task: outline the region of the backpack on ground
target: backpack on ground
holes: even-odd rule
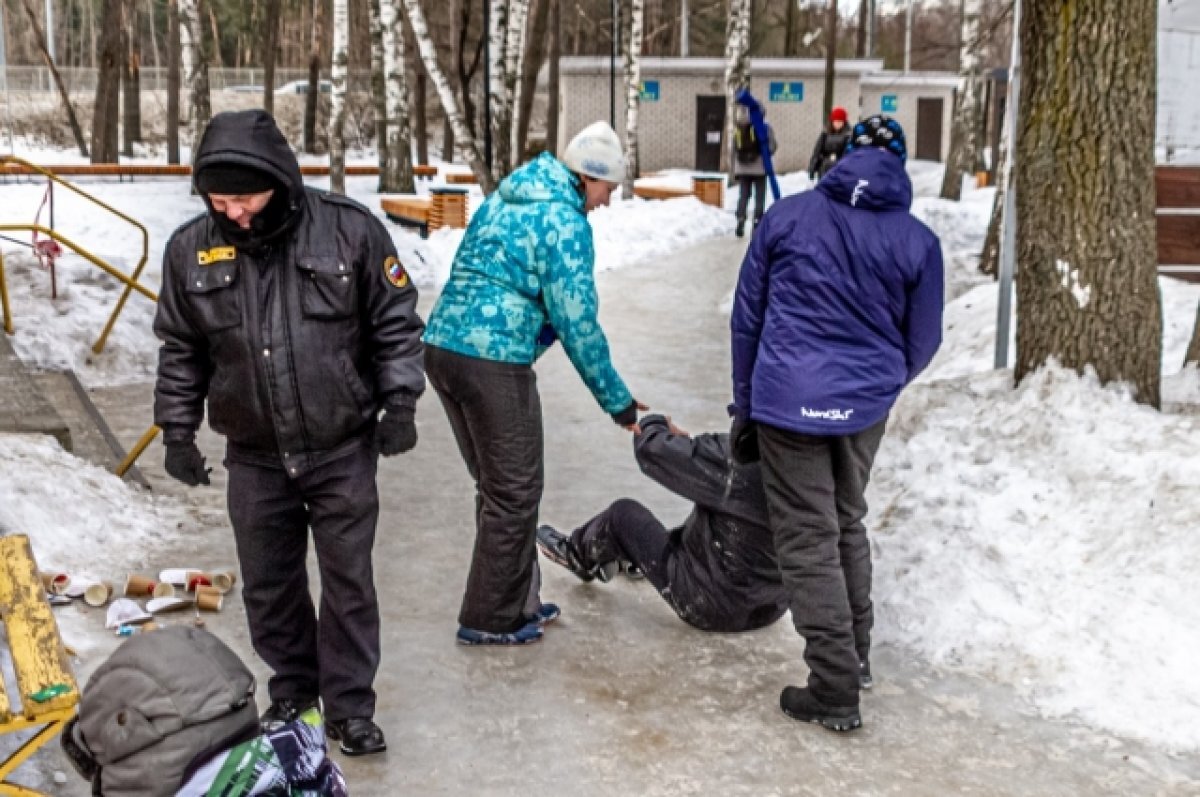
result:
[[[136,635],[119,647],[94,673],[83,691],[78,718],[67,727],[62,744],[78,770],[93,782],[93,793],[109,797],[172,797],[196,768],[217,753],[260,734],[253,676],[239,658],[214,635],[198,628],[174,627]]]

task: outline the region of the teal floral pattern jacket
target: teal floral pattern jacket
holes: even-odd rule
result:
[[[593,276],[594,250],[592,231],[584,211],[584,200],[576,177],[552,155],[543,154],[507,177],[476,213],[454,258],[451,275],[428,321],[424,342],[462,355],[505,363],[532,364],[556,339],[604,411],[617,414],[632,402],[632,396],[612,365],[608,343],[598,320],[598,299]]]

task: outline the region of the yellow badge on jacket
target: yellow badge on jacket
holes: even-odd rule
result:
[[[225,246],[221,247],[215,247],[206,251],[202,250],[197,252],[197,256],[199,265],[204,266],[210,265],[217,262],[235,260],[237,255],[236,248],[231,246]]]
[[[398,289],[405,288],[409,283],[409,277],[405,269],[395,256],[388,256],[383,263],[383,269],[388,282]]]

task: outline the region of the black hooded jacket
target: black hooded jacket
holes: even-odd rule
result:
[[[634,437],[635,456],[642,471],[662,486],[696,504],[684,524],[670,532],[676,552],[668,564],[671,585],[686,581],[689,586],[678,591],[690,601],[707,601],[708,605],[674,606],[685,621],[709,631],[745,631],[763,627],[777,621],[789,607],[789,593],[783,585],[767,515],[767,505],[758,464],[731,466],[728,434],[703,434],[692,437],[671,434],[666,418],[651,414],[640,421],[641,434]]]
[[[193,162],[196,175],[212,164],[237,164],[268,172],[285,188],[287,203],[270,206],[276,229],[225,232],[209,212],[179,227],[165,248],[162,288],[153,331],[161,340],[154,409],[155,423],[164,428],[166,439],[188,439],[202,423],[206,398],[210,426],[229,440],[229,457],[284,467],[291,475],[300,475],[369,430],[382,404],[412,407],[424,388],[422,336],[424,325],[416,310],[418,292],[405,272],[387,230],[366,208],[348,198],[305,187],[295,155],[267,112],[254,110],[215,115],[204,133]]]
[[[820,134],[814,148],[808,169],[810,176],[823,177],[843,156],[852,131],[849,127],[843,126],[842,131],[823,130]]]

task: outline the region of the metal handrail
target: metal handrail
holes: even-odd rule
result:
[[[129,279],[99,258],[50,229],[36,225],[0,225],[0,230],[24,230],[35,231],[49,236],[68,246],[97,266],[125,284],[125,288],[99,337],[91,349],[96,354],[100,354],[103,350],[109,335],[131,292],[137,290],[157,302],[157,296],[140,285],[139,280],[148,260],[149,248],[149,234],[145,226],[131,217],[44,168],[14,155],[0,155],[0,167],[9,164],[18,164],[37,173],[79,195],[113,214],[137,228],[142,234],[142,252],[137,266]],[[6,295],[4,300],[6,329],[11,334],[11,319],[8,314]]]

